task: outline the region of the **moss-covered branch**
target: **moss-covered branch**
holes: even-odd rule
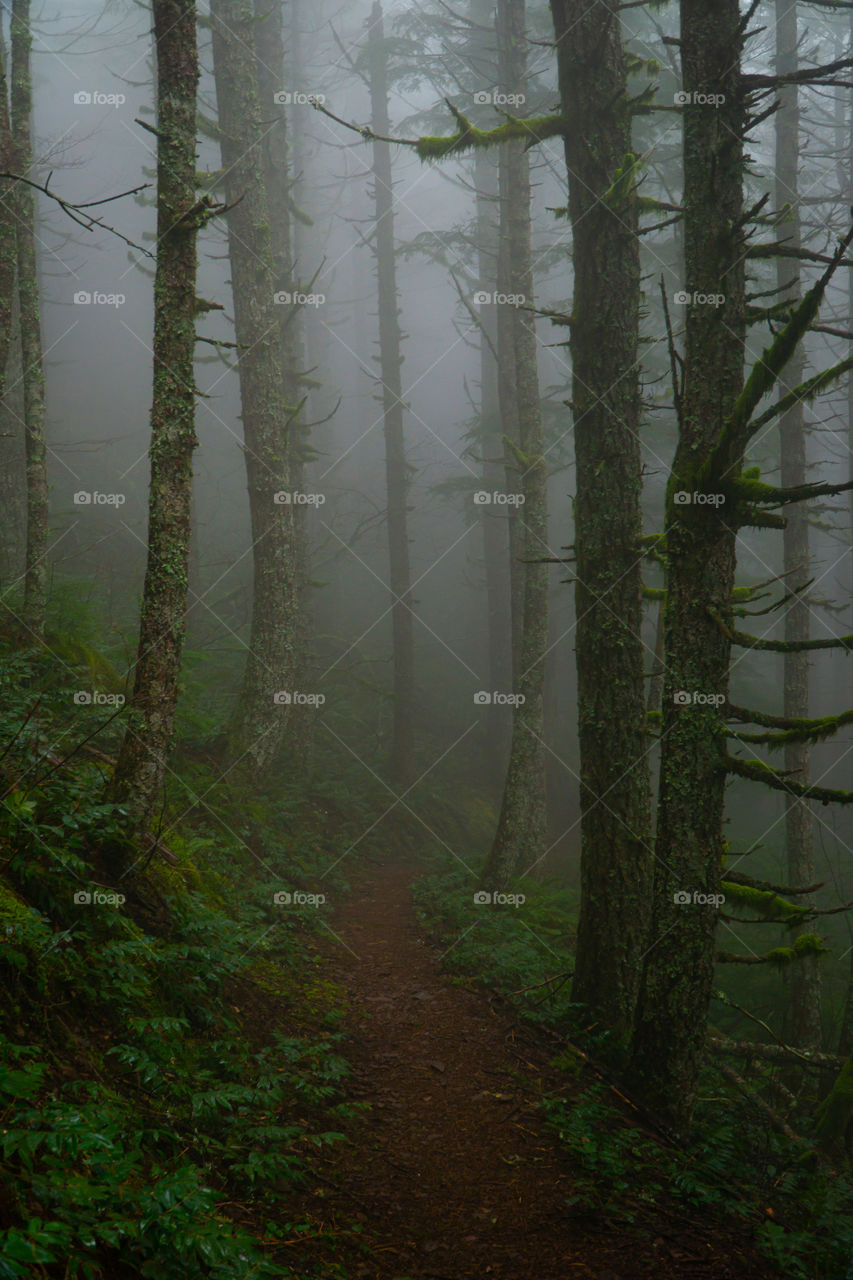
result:
[[[709,614],[732,643],[751,650],[787,653],[817,650],[836,649],[853,650],[853,633],[835,638],[791,642],[762,639],[731,628],[717,611],[709,608]]]
[[[768,746],[772,749],[780,749],[791,743],[816,742],[825,740],[835,735],[839,729],[853,722],[853,709],[834,716],[828,716],[812,720],[791,720],[783,731],[758,734],[744,734],[729,730],[729,736],[746,743]]]
[[[449,99],[444,100],[457,125],[455,133],[443,136],[425,136],[417,138],[388,137],[376,133],[368,126],[360,126],[347,121],[330,110],[317,100],[312,100],[311,104],[315,109],[342,126],[359,134],[363,140],[372,142],[376,140],[414,149],[422,161],[436,160],[477,149],[493,147],[514,140],[522,140],[529,146],[565,134],[568,124],[564,116],[558,113],[543,116],[522,118],[503,112],[504,122],[490,130],[478,129]]]
[[[700,469],[696,479],[696,487],[710,491],[726,479],[735,459],[739,458],[752,435],[759,429],[752,416],[759,404],[772,390],[805,333],[814,321],[832,276],[841,264],[853,237],[852,229],[843,238],[821,277],[793,310],[791,317],[753,367],[709,457]]]
[[[815,956],[828,953],[829,949],[824,944],[824,940],[816,934],[800,934],[789,947],[777,947],[762,955],[746,955],[722,951],[716,953],[717,962],[750,965],[768,964],[783,968],[808,956]]]
[[[728,755],[726,759],[726,768],[729,773],[767,786],[798,798],[815,800],[823,804],[837,803],[842,804],[853,804],[853,791],[822,787],[794,782],[788,775],[767,765],[759,760],[744,760]]]

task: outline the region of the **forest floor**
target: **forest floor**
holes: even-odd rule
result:
[[[553,1065],[554,1045],[487,992],[452,982],[442,970],[440,948],[425,937],[413,907],[411,884],[427,867],[392,863],[359,871],[349,897],[332,916],[327,963],[349,998],[343,1050],[352,1068],[345,1093],[370,1108],[352,1121],[347,1143],[317,1153],[311,1164],[322,1180],[304,1195],[304,1207],[318,1228],[318,1252],[325,1255],[332,1235],[357,1228],[360,1247],[346,1263],[348,1276],[383,1280],[563,1280],[573,1276],[618,1280],[646,1277],[760,1280],[780,1275],[751,1245],[749,1227],[726,1220],[714,1221],[673,1204],[671,1211],[626,1194],[634,1219],[630,1226],[568,1206],[573,1184],[570,1152],[563,1151],[537,1104],[546,1095],[564,1097],[587,1086]],[[341,1234],[334,1254],[340,1262]]]

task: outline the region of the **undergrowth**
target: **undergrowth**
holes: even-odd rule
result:
[[[216,765],[202,756],[184,763],[162,823],[162,851],[148,852],[128,876],[112,880],[104,853],[123,838],[123,813],[99,799],[121,727],[113,705],[78,697],[107,675],[79,646],[67,645],[64,652],[0,650],[0,975],[5,995],[0,1023],[0,1279],[43,1275],[71,1280],[209,1277],[213,1280],[345,1274],[329,1263],[318,1273],[303,1258],[299,1240],[330,1232],[305,1212],[287,1213],[288,1195],[311,1182],[311,1153],[342,1140],[342,1128],[356,1108],[341,1101],[347,1067],[339,1046],[344,994],[322,976],[315,940],[329,899],[346,888],[341,869],[326,874],[350,834],[340,818],[317,824],[325,797],[281,791],[271,798],[217,785]]]
[[[690,1149],[682,1151],[657,1140],[636,1114],[631,1121],[616,1100],[618,1093],[600,1076],[588,1087],[592,1062],[607,1061],[605,1037],[584,1030],[583,1010],[570,1002],[576,905],[568,893],[525,880],[512,885],[505,902],[477,902],[470,873],[444,867],[419,882],[415,891],[420,917],[443,948],[445,969],[460,983],[476,982],[501,993],[523,1017],[559,1036],[565,1046],[555,1061],[572,1085],[565,1096],[544,1101],[545,1116],[572,1157],[573,1191],[566,1210],[571,1214],[641,1230],[657,1208],[712,1216],[724,1232],[727,1223],[749,1224],[760,1249],[792,1280],[853,1280],[853,1180],[802,1154],[804,1148],[772,1130],[747,1098],[726,1091],[712,1065],[705,1066]],[[801,1127],[807,1129],[813,1118],[800,1116]]]

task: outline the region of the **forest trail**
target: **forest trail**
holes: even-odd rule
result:
[[[350,1265],[347,1275],[382,1280],[562,1280],[574,1276],[608,1280],[648,1277],[756,1280],[779,1275],[743,1241],[724,1236],[714,1224],[644,1215],[642,1235],[627,1235],[623,1225],[577,1219],[565,1203],[573,1188],[569,1156],[559,1148],[536,1105],[543,1093],[565,1093],[568,1079],[548,1063],[554,1052],[483,993],[451,984],[441,967],[441,951],[425,937],[412,905],[411,884],[426,868],[395,863],[359,874],[350,897],[335,910],[330,925],[343,944],[330,949],[329,962],[350,997],[343,1050],[353,1069],[345,1090],[350,1100],[369,1103],[371,1109],[351,1125],[351,1143],[317,1154],[315,1165],[326,1180],[311,1198],[311,1214],[329,1224],[359,1221],[370,1258]]]

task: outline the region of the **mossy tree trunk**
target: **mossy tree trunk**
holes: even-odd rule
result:
[[[294,80],[287,76],[284,35],[284,6],[281,0],[254,0],[256,61],[259,97],[263,117],[268,124],[263,137],[263,170],[269,210],[275,291],[293,294],[299,291],[294,251],[287,110],[274,96]],[[297,308],[280,308],[282,390],[290,425],[290,480],[293,490],[302,493],[305,487],[307,438],[304,423],[304,310]],[[294,657],[294,678],[304,692],[312,689],[310,658],[310,598],[311,588],[308,504],[297,504],[293,510],[298,601]],[[310,757],[316,714],[310,704],[293,704],[290,711],[288,732],[283,742],[284,766],[293,763],[305,768]]]
[[[277,104],[260,101],[254,52],[255,28],[252,0],[213,0],[211,11],[214,73],[225,195],[228,206],[229,253],[251,523],[254,574],[252,619],[245,675],[232,738],[232,752],[238,762],[257,777],[268,775],[288,729],[293,703],[282,699],[294,691],[298,665],[297,656],[299,591],[294,501],[276,502],[276,494],[292,494],[292,421],[295,411],[284,391],[280,335],[283,305],[292,316],[291,304],[275,302],[274,254],[264,167],[264,137]]]
[[[385,445],[389,571],[393,644],[393,732],[390,764],[392,777],[398,787],[408,787],[414,779],[414,645],[408,522],[409,475],[405,444],[401,372],[402,360],[395,253],[393,178],[390,145],[376,138],[372,143],[375,227],[374,244],[377,272],[379,325],[379,359]],[[377,0],[370,12],[367,43],[372,130],[385,137],[389,136],[387,47],[385,42],[382,6]]]
[[[196,99],[198,76],[195,0],[154,0],[153,11],[157,69],[157,257],[154,288],[153,389],[151,420],[148,547],[134,685],[127,726],[108,793],[111,800],[128,805],[136,835],[145,834],[161,801],[177,701],[188,591],[188,568],[192,515],[192,457],[196,445],[194,376],[197,234],[207,215],[206,205],[196,202]]]
[[[5,424],[0,429],[0,503],[5,516],[0,533],[0,585],[6,589],[16,581],[25,562],[25,549],[18,518],[21,496],[26,490],[26,472],[23,466],[23,443],[16,432],[7,439],[3,439]],[[0,179],[0,404],[5,400],[12,338],[16,280],[16,226],[13,184],[7,179]],[[0,170],[13,173],[15,161],[9,109],[9,88],[6,73],[5,50],[0,46]]]
[[[740,76],[742,38],[738,0],[681,0],[683,90],[691,97],[683,112],[686,293],[726,296],[722,306],[688,305],[684,381],[679,438],[667,493],[668,585],[665,632],[665,673],[653,915],[633,1042],[631,1076],[642,1099],[680,1135],[688,1131],[695,1102],[714,970],[717,907],[707,898],[719,893],[723,852],[722,830],[726,776],[724,725],[718,708],[693,696],[727,695],[731,641],[709,612],[731,619],[737,525],[735,514],[718,505],[693,501],[703,465],[708,462],[743,384],[745,318],[742,214],[744,109]],[[708,484],[741,471],[741,459],[727,455]],[[686,892],[692,900],[683,906],[675,895]],[[713,106],[708,95],[722,95],[724,102]],[[691,501],[676,500],[675,494],[687,492]],[[707,896],[694,903],[693,892]]]
[[[502,890],[517,871],[527,872],[545,853],[546,831],[543,714],[545,661],[548,639],[548,565],[542,562],[547,555],[547,478],[539,388],[535,320],[530,311],[499,301],[497,306],[511,317],[510,330],[509,375],[513,384],[515,419],[505,427],[508,477],[513,477],[512,488],[523,495],[524,503],[516,509],[509,548],[515,562],[510,574],[520,581],[522,590],[520,630],[513,654],[513,692],[519,700],[513,711],[511,748],[498,827],[483,876],[487,888]],[[534,288],[530,234],[530,160],[522,142],[507,143],[501,166],[500,197],[501,236],[507,268],[506,293],[524,298],[527,308],[533,305]],[[526,8],[524,0],[497,0],[497,34],[500,90],[508,94],[527,95]]]
[[[777,212],[790,206],[790,213],[777,227],[777,237],[792,249],[801,247],[801,223],[799,203],[800,121],[798,85],[788,84],[779,89],[779,108],[775,117],[775,196]],[[806,956],[786,973],[790,1000],[790,1029],[786,1040],[799,1049],[821,1048],[820,987],[820,962],[818,956]],[[786,803],[785,815],[788,885],[807,885],[814,882],[813,819],[809,801],[794,797]],[[799,502],[788,509],[783,537],[785,580],[792,590],[810,578],[809,514],[807,505]],[[780,420],[782,487],[799,487],[807,481],[806,439],[803,404],[795,404]],[[809,652],[786,652],[784,656],[784,716],[788,719],[809,717]],[[794,74],[799,67],[797,5],[789,0],[775,0],[776,75]],[[810,639],[810,603],[797,595],[785,614],[785,641],[802,642]],[[777,281],[780,300],[799,301],[801,294],[798,259],[782,256],[777,259]],[[810,747],[807,742],[786,744],[784,767],[797,782],[808,785],[810,778]],[[785,371],[786,386],[797,387],[804,381],[805,365],[803,349],[799,345]],[[801,933],[812,932],[812,926],[800,925],[785,933],[787,945]]]
[[[40,311],[40,300],[35,232],[36,202],[33,188],[19,182],[14,191],[19,317],[22,354],[25,445],[27,478],[26,559],[23,624],[35,637],[43,634],[47,601],[48,507],[47,454],[45,432],[45,386]],[[13,0],[11,15],[11,123],[15,172],[30,178],[33,163],[31,54],[32,44],[30,0]]]
[[[638,989],[640,961],[646,943],[651,885],[650,810],[642,641],[641,568],[638,550],[641,522],[640,391],[638,357],[640,300],[640,269],[634,185],[612,207],[605,197],[631,149],[632,132],[618,6],[613,0],[552,0],[561,98],[568,125],[565,141],[573,244],[574,294],[570,340],[577,489],[575,498],[576,618],[575,642],[578,684],[578,725],[581,768],[581,903],[573,999],[589,1008],[624,1041],[629,1036]]]
[[[512,684],[509,544],[507,510],[490,502],[481,506],[487,617],[488,686],[491,691],[509,689]],[[494,301],[480,304],[480,430],[477,438],[481,457],[481,478],[484,491],[490,494],[503,490],[505,482],[497,361],[498,340],[497,307]],[[498,159],[493,150],[481,148],[474,152],[474,176],[478,283],[481,293],[494,296],[498,291],[499,222]],[[469,12],[470,26],[468,57],[476,89],[487,91],[495,85],[494,6],[491,0],[472,0]],[[510,750],[511,718],[507,706],[492,702],[485,715],[486,743],[491,776],[504,782]]]

